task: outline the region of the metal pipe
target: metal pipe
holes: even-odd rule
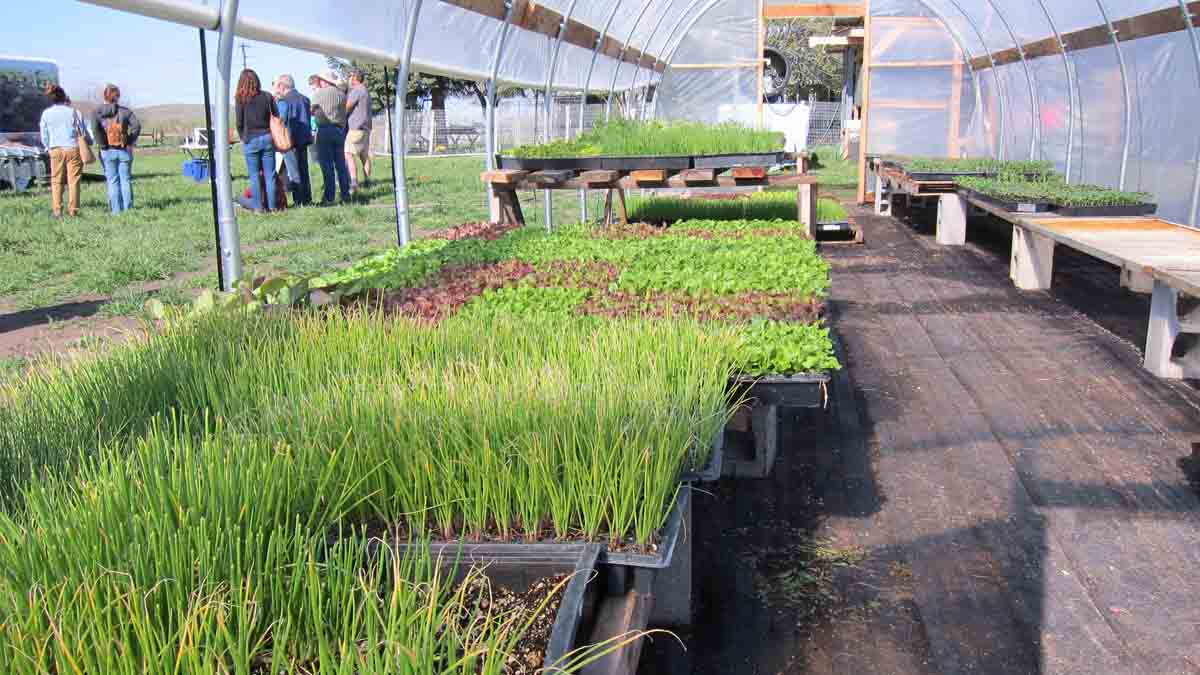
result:
[[[967,71],[972,83],[976,103],[975,110],[984,126],[985,131],[989,128],[987,117],[983,112],[981,89],[978,77],[974,69],[970,64],[974,59],[973,52],[967,48],[966,44],[962,37],[946,18],[941,11],[924,0],[921,3],[934,14],[945,27],[947,32],[967,61]],[[868,44],[864,45],[864,49],[869,48]]]
[[[485,167],[489,170],[495,170],[496,141],[495,136],[495,112],[497,93],[497,82],[502,54],[511,26],[513,3],[517,0],[505,0],[505,15],[500,34],[493,56],[488,82],[487,101],[487,116],[485,134]],[[487,187],[487,195],[491,222],[498,222],[500,214],[496,211],[493,186],[489,183]]]
[[[612,76],[609,88],[608,96],[606,102],[605,121],[610,121],[611,115],[612,101],[620,70],[624,62],[624,58],[637,27],[644,16],[647,10],[654,0],[645,0],[640,11],[634,21],[626,38],[623,43],[622,49],[617,58],[617,63]]]
[[[1185,0],[1179,0],[1179,5],[1188,29],[1189,36],[1196,64],[1197,76],[1200,80],[1200,38],[1194,25],[1193,18]],[[1200,212],[1200,142],[1198,142],[1196,158],[1194,162],[1194,168],[1193,191],[1189,215],[1189,224],[1193,226],[1198,225],[1197,220],[1198,212]]]
[[[584,133],[586,106],[590,83],[598,58],[600,50],[607,37],[608,31],[623,0],[615,0],[612,9],[607,17],[594,46],[590,62],[585,78],[581,94],[579,108],[580,134]],[[587,223],[588,219],[587,188],[579,188],[579,198],[580,214],[581,222]]]
[[[977,36],[982,46],[988,53],[988,57],[992,67],[993,76],[996,83],[1000,117],[999,146],[998,158],[1004,161],[1006,154],[1006,145],[1005,141],[1006,129],[1006,91],[1003,85],[993,56],[994,52],[984,38],[982,33],[971,17],[956,0],[947,0],[960,12]]]
[[[1073,148],[1075,97],[1077,84],[1074,79],[1073,62],[1067,45],[1056,25],[1050,12],[1044,0],[1037,0],[1053,33],[1058,43],[1063,57],[1063,62],[1067,78],[1068,96],[1068,130],[1066,152],[1066,177],[1069,184],[1071,178],[1073,157]]]
[[[680,18],[670,30],[667,38],[664,42],[663,54],[667,53],[669,47],[678,35],[678,41],[682,41],[687,33],[680,35],[678,31],[684,19],[688,17],[694,9],[702,0],[694,0],[685,11],[680,14]],[[648,98],[650,82],[648,82],[646,94],[643,98],[642,109],[642,120],[647,118],[647,109],[644,102]],[[659,97],[656,92],[654,108],[656,114]],[[663,78],[665,78],[666,73],[664,68]],[[650,75],[651,83],[654,75]],[[662,78],[660,78],[660,85],[661,87]]]
[[[392,128],[392,151],[398,244],[402,248],[408,245],[411,239],[411,230],[408,199],[406,188],[406,159],[405,132],[407,128],[407,115],[406,96],[417,26],[419,22],[422,4],[422,0],[413,0],[413,5],[406,34],[403,56],[397,68],[396,83],[396,94],[393,104],[396,123]]]
[[[1123,110],[1124,132],[1120,172],[1119,189],[1124,190],[1126,186],[1127,171],[1132,131],[1132,121],[1131,94],[1128,80],[1126,64],[1120,44],[1120,39],[1104,4],[1103,0],[1096,0],[1109,32],[1117,55],[1123,88]]]
[[[218,224],[221,264],[223,273],[222,288],[227,291],[233,290],[242,275],[242,261],[240,249],[240,236],[233,201],[229,136],[230,130],[229,108],[234,32],[239,0],[224,0],[221,11],[217,60],[217,71],[218,77],[216,114],[213,144],[213,154],[216,164]]]
[[[80,0],[85,3],[137,14],[170,22],[208,30],[216,30],[221,22],[221,12],[218,7],[195,3],[191,0]]]
[[[570,20],[578,0],[571,0],[570,4],[562,18],[555,40],[548,66],[545,86],[546,108],[546,121],[545,142],[551,141],[551,131],[550,124],[553,107],[553,101],[552,88],[566,27]],[[553,227],[553,198],[551,189],[545,189],[544,194],[544,226],[548,233]]]
[[[1022,65],[1026,75],[1030,98],[1032,122],[1031,129],[1030,160],[1037,160],[1037,150],[1040,145],[1041,131],[1041,120],[1040,111],[1039,88],[1035,77],[1030,69],[1022,44],[994,0],[986,0],[989,5],[1008,33],[1020,57]]]
[[[663,13],[648,37],[644,53],[650,53],[653,49],[653,40],[662,26],[669,11]],[[667,45],[680,24],[701,0],[693,0],[685,11],[681,13],[672,31],[668,32],[668,39],[664,41],[663,46]],[[648,69],[651,74],[647,75],[646,91],[641,98],[641,113],[639,117],[645,119],[645,105],[649,95],[649,87],[653,80],[653,75],[655,71],[653,64]],[[640,66],[635,72],[631,87],[631,91],[636,98],[637,84],[641,70]],[[674,5],[674,0],[665,0],[672,6]],[[666,50],[660,50],[663,54]],[[639,67],[641,62],[639,58]]]

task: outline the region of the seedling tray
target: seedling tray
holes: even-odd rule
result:
[[[602,544],[474,544],[453,542],[427,544],[430,553],[446,570],[457,566],[460,579],[471,566],[479,566],[492,583],[521,593],[539,579],[560,574],[573,574],[562,594],[544,659],[544,667],[547,671],[575,648],[583,621],[585,606],[594,605],[599,585],[590,583],[595,576],[598,558],[603,548]],[[402,555],[417,544],[398,544],[395,549]],[[370,542],[378,546],[380,540],[374,539]]]
[[[691,490],[690,484],[684,483],[680,487],[676,501],[662,530],[662,536],[656,553],[652,554],[606,551],[601,552],[599,561],[604,564],[655,569],[665,569],[671,565],[675,549],[683,532],[682,524],[683,514],[690,502]]]
[[[973,199],[987,203],[1004,210],[1015,213],[1048,213],[1055,210],[1056,205],[1049,202],[1026,202],[1008,201],[989,196],[967,188],[959,188],[963,194]]]
[[[606,168],[603,164],[603,158],[597,157],[562,158],[522,158],[507,156],[497,156],[496,161],[498,169],[511,170],[540,171],[559,170],[590,170]]]
[[[1151,215],[1157,212],[1157,204],[1139,204],[1137,205],[1112,206],[1066,207],[1055,208],[1054,211],[1057,215],[1067,217],[1130,217]]]
[[[825,406],[827,386],[831,379],[829,373],[815,373],[790,376],[769,376],[758,378],[747,376],[736,376],[730,379],[730,386],[735,388],[747,399],[755,399],[764,403],[790,407],[821,408]]]
[[[785,152],[776,152],[772,153],[742,153],[722,155],[702,155],[693,157],[693,168],[702,169],[724,169],[740,167],[748,167],[771,166],[783,163],[788,160]]]
[[[692,157],[688,156],[628,156],[626,157],[608,157],[600,158],[603,165],[599,168],[611,170],[628,171],[648,169],[660,169],[679,170],[691,168]]]
[[[722,473],[724,449],[724,427],[714,438],[708,462],[705,466],[698,470],[686,471],[681,475],[681,482],[714,482],[720,479]]]

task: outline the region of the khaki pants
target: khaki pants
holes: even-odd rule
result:
[[[62,203],[63,183],[66,183],[68,191],[68,214],[73,216],[78,215],[79,205],[79,194],[83,168],[78,148],[53,148],[50,152],[51,178],[52,208],[54,215],[62,216]]]

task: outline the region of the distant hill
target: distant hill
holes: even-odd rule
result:
[[[203,127],[205,123],[204,104],[166,104],[153,106],[135,107],[134,110],[142,124],[144,132],[161,131],[168,135],[183,135],[190,134],[194,128]],[[100,105],[93,102],[79,101],[72,104],[85,115],[89,115]]]

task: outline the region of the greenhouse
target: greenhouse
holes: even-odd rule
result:
[[[51,355],[0,379],[0,671],[15,673],[695,674],[752,673],[1178,673],[1200,668],[1200,581],[1200,344],[1200,3],[1180,0],[84,0],[79,3],[186,27],[200,38],[208,122],[186,141],[185,175],[150,176],[141,220],[80,221],[102,238],[124,228],[193,228],[201,205],[209,260],[149,276],[122,338],[95,350]],[[239,166],[237,143],[251,154],[235,39],[278,45],[327,58],[314,90],[376,65],[387,79],[386,148],[365,141],[386,187],[361,187],[319,204],[265,209],[270,170]],[[442,77],[478,94],[479,124],[453,123],[414,106],[413,81]],[[51,272],[39,290],[0,285],[0,334],[55,320]],[[281,167],[295,137],[273,112],[263,145]],[[38,180],[25,195],[0,194],[0,211],[31,224]],[[60,213],[46,228],[60,249],[92,246]],[[19,232],[0,221],[0,262],[34,254]],[[115,306],[121,271],[78,267],[62,274],[99,281]],[[499,119],[507,96],[532,131],[523,137]],[[479,137],[483,152],[438,149],[452,135]],[[323,109],[316,138],[346,131]],[[290,258],[278,252],[314,229],[320,235]],[[202,278],[174,302],[162,285]]]

